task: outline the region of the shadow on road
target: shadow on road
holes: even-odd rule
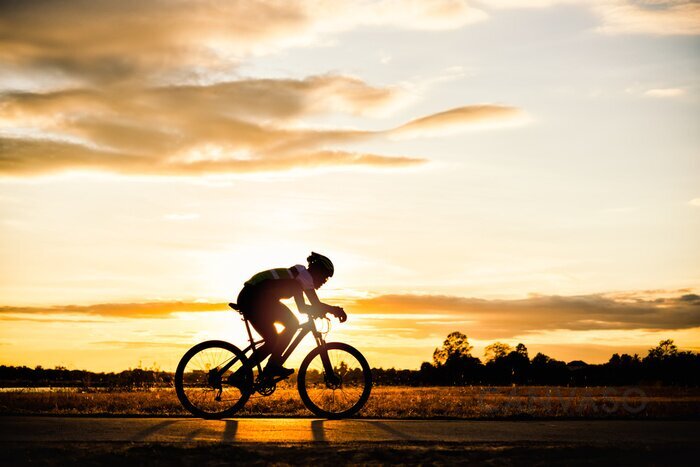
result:
[[[197,438],[204,430],[200,428],[193,430],[186,434],[186,441],[190,442],[198,440],[197,439]]]
[[[415,441],[416,438],[385,423],[377,421],[365,421],[363,422],[371,426],[365,432],[375,432],[382,431],[391,435],[392,438],[396,440],[409,441]],[[313,441],[318,442],[328,442],[326,435],[326,429],[324,426],[326,420],[313,420],[311,423],[311,430]]]
[[[376,421],[366,421],[366,423],[371,425],[384,431],[390,434],[399,439],[409,441],[415,440],[415,438],[399,430],[392,427],[385,423]]]
[[[326,440],[324,430],[324,420],[313,420],[311,423],[311,428],[313,440],[317,442],[325,442]]]
[[[222,437],[222,442],[230,442],[235,441],[238,428],[238,422],[235,420],[225,420],[225,428]]]
[[[170,421],[164,421],[152,426],[137,432],[132,438],[132,441],[144,441],[148,437],[164,428],[173,424],[178,423],[175,419]]]

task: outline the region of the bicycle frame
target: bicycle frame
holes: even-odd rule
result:
[[[295,336],[282,354],[280,363],[283,364],[291,355],[308,333],[312,333],[318,347],[325,348],[325,342],[321,333],[317,329],[313,320],[310,316],[307,321],[300,324],[295,332]],[[246,318],[242,318],[245,324],[250,343],[251,344],[241,351],[245,354],[249,351],[255,352],[260,345],[264,344],[265,340],[262,339],[255,341],[252,334],[248,320]],[[326,373],[332,375],[333,371],[327,352],[321,352],[321,357]],[[238,361],[238,357],[234,357],[230,362],[220,368],[220,374],[224,373]],[[262,369],[261,362],[257,360],[256,364],[259,374],[262,374]]]

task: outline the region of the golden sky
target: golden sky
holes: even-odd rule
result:
[[[210,337],[244,343],[243,326],[226,307],[246,279],[259,270],[302,263],[311,250],[329,255],[338,274],[319,292],[322,299],[345,306],[349,321],[333,325],[330,340],[345,340],[363,350],[373,366],[417,368],[451,330],[467,333],[478,357],[496,339],[567,360],[605,361],[614,352],[644,352],[660,340],[671,336],[683,348],[700,350],[700,54],[700,4],[690,1],[562,0],[186,1],[0,1],[0,363],[114,370],[141,365],[173,369],[186,347]]]

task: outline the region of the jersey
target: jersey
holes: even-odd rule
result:
[[[245,282],[245,287],[252,287],[263,293],[269,298],[277,300],[285,298],[291,298],[297,291],[314,289],[313,278],[304,265],[296,265],[291,268],[277,268],[264,271],[258,273]]]

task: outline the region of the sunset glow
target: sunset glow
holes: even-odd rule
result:
[[[700,349],[700,4],[689,1],[565,0],[295,1],[101,1],[48,2],[30,1],[0,3],[0,364],[114,370],[145,366],[173,370],[186,348],[211,337],[243,345],[246,333],[238,315],[227,308],[247,278],[264,269],[304,263],[311,250],[330,256],[337,274],[319,292],[320,300],[345,307],[348,322],[332,321],[329,339],[353,343],[375,367],[418,368],[451,331],[465,332],[479,357],[490,342],[525,343],[533,356],[538,351],[562,360],[606,361],[613,352],[641,353],[668,337],[683,349]],[[292,361],[294,367],[306,352],[299,350]]]

